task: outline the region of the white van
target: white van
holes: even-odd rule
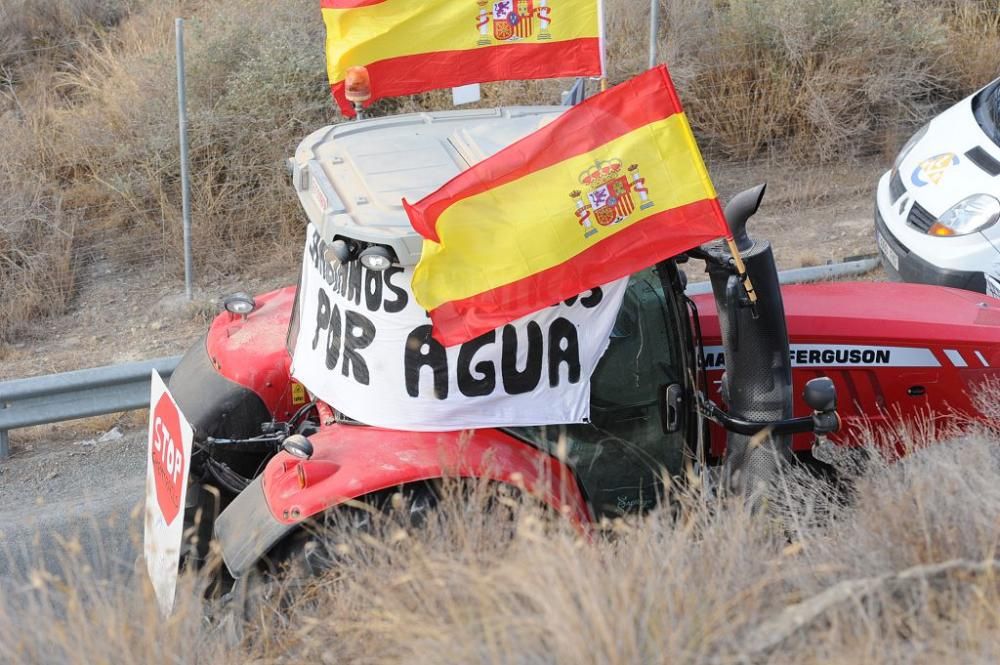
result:
[[[882,176],[877,189],[875,219],[876,239],[884,267],[892,276],[907,281],[942,285],[1000,295],[1000,187],[1000,78],[934,118],[911,137],[897,157],[893,168]]]

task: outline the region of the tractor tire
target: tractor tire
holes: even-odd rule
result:
[[[343,566],[345,562],[337,547],[339,533],[355,539],[360,533],[378,537],[378,515],[385,515],[402,507],[406,512],[400,515],[400,525],[417,531],[427,525],[442,498],[439,490],[430,483],[422,483],[370,496],[348,505],[337,507],[312,520],[277,544],[255,570],[234,582],[231,591],[222,598],[226,616],[220,623],[230,632],[233,626],[259,625],[261,621],[280,626],[286,621],[287,610],[315,578]],[[513,542],[516,512],[510,497],[522,498],[520,491],[508,485],[489,483],[487,495],[476,494],[485,500],[485,508],[491,511],[502,510],[502,519],[510,518],[509,540]],[[469,489],[463,484],[459,490],[466,493]],[[471,502],[467,504],[472,510],[478,508]]]
[[[733,446],[733,437],[730,437],[730,446],[724,464],[725,487],[730,496],[740,497],[753,513],[766,508],[768,495],[776,485],[781,476],[783,467],[788,461],[787,447],[769,436],[761,440],[744,437]]]

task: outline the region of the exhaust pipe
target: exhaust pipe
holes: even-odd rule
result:
[[[725,215],[758,297],[756,306],[752,307],[736,273],[731,256],[724,244],[706,248],[714,260],[708,262],[708,270],[718,311],[725,354],[725,371],[722,390],[731,415],[747,420],[762,422],[782,421],[792,417],[792,383],[788,336],[778,274],[770,242],[751,239],[746,228],[748,220],[759,208],[766,186],[760,185],[735,196],[725,208]],[[776,478],[780,466],[790,455],[790,436],[761,434],[753,437],[729,431],[723,481],[729,490],[748,499],[751,506],[756,507],[764,490]]]

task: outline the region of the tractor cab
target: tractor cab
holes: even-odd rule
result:
[[[507,433],[552,453],[565,454],[597,511],[619,515],[653,505],[664,474],[676,475],[682,471],[684,459],[697,435],[690,381],[697,371],[681,283],[674,262],[665,262],[631,276],[605,352],[590,381],[590,422],[566,425],[506,428]],[[327,260],[345,262],[357,260],[368,270],[394,266],[412,267],[420,258],[422,239],[411,227],[400,200],[417,201],[467,168],[554,120],[564,109],[560,107],[527,107],[492,110],[425,113],[353,122],[324,128],[304,139],[289,166],[300,203],[315,227],[321,232]]]

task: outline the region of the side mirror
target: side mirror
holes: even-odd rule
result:
[[[838,431],[841,425],[840,418],[836,411],[837,405],[837,398],[835,385],[829,377],[818,377],[807,382],[803,396],[805,401],[813,410],[813,429],[818,441],[825,441],[827,435]]]
[[[311,458],[314,452],[313,444],[304,436],[300,434],[293,434],[284,439],[281,445],[282,450],[299,459],[307,460]]]
[[[808,381],[803,394],[804,400],[815,412],[826,412],[835,411],[837,407],[837,395],[835,386],[832,380],[827,377],[820,377]]]

